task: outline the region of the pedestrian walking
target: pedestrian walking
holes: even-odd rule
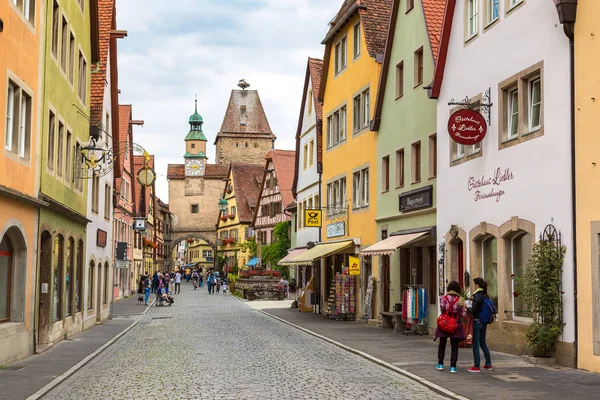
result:
[[[201,289],[203,286],[203,278],[202,273],[203,272],[199,271],[199,285]]]
[[[211,288],[213,293],[214,293],[214,286],[215,278],[211,271],[208,276],[207,279],[207,285],[208,293],[211,294]]]
[[[155,293],[158,287],[159,281],[159,277],[157,272],[155,272],[152,277],[152,293]]]
[[[495,307],[492,302],[487,293],[487,282],[482,278],[478,277],[473,280],[476,289],[473,296],[471,311],[473,318],[473,347],[474,365],[468,371],[474,373],[481,373],[480,362],[480,347],[484,354],[485,362],[483,369],[489,371],[493,370],[491,356],[486,341],[486,337],[487,325],[493,322],[495,315]]]
[[[198,285],[198,273],[194,270],[192,273],[192,278],[194,290],[196,290]]]
[[[170,275],[169,273],[165,272],[163,278],[164,286],[167,292],[168,292],[169,288],[169,284],[171,280]]]
[[[148,305],[148,300],[150,295],[151,289],[151,282],[146,272],[144,282],[144,304],[147,305]]]
[[[181,275],[181,274],[178,269],[175,275],[175,291],[174,289],[175,294],[179,294],[180,293]]]
[[[464,299],[460,298],[460,293],[461,289],[459,283],[454,280],[448,283],[446,295],[440,297],[440,304],[441,314],[438,320],[438,325],[435,332],[434,341],[439,339],[438,352],[438,363],[436,368],[439,372],[444,370],[444,362],[446,346],[449,338],[451,345],[451,350],[450,373],[457,373],[457,368],[458,354],[460,341],[464,340],[465,336],[464,328],[461,322],[461,318],[467,315]]]
[[[280,279],[279,286],[280,286],[282,290],[284,290],[286,298],[287,298],[288,294],[289,283],[285,277],[283,277]]]

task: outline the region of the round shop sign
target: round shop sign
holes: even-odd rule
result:
[[[453,140],[459,144],[468,145],[473,145],[481,142],[485,137],[487,130],[487,125],[483,116],[478,112],[468,109],[462,109],[453,113],[450,118],[448,124],[448,131]]]

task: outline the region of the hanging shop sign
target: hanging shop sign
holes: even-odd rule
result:
[[[345,235],[345,222],[338,222],[331,224],[327,225],[326,229],[327,233],[327,238],[331,238],[343,236]]]
[[[483,116],[479,112],[469,109],[461,109],[452,114],[448,122],[448,131],[452,139],[456,142],[463,145],[473,145],[482,142],[486,135],[487,131],[487,124]]]
[[[360,275],[360,259],[357,257],[349,256],[349,275]]]
[[[403,193],[399,195],[399,212],[407,212],[432,207],[433,193],[433,184],[425,187]]]
[[[106,247],[107,243],[107,232],[103,230],[99,229],[97,229],[97,246],[100,247]]]
[[[318,209],[306,209],[305,212],[305,227],[321,227],[322,225],[322,210]]]

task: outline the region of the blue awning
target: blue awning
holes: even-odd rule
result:
[[[246,266],[252,267],[256,266],[258,262],[258,258],[256,257],[252,258],[246,265]]]

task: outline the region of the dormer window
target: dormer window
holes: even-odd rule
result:
[[[246,106],[241,106],[240,109],[240,125],[241,125],[245,126],[247,122],[247,110]]]

